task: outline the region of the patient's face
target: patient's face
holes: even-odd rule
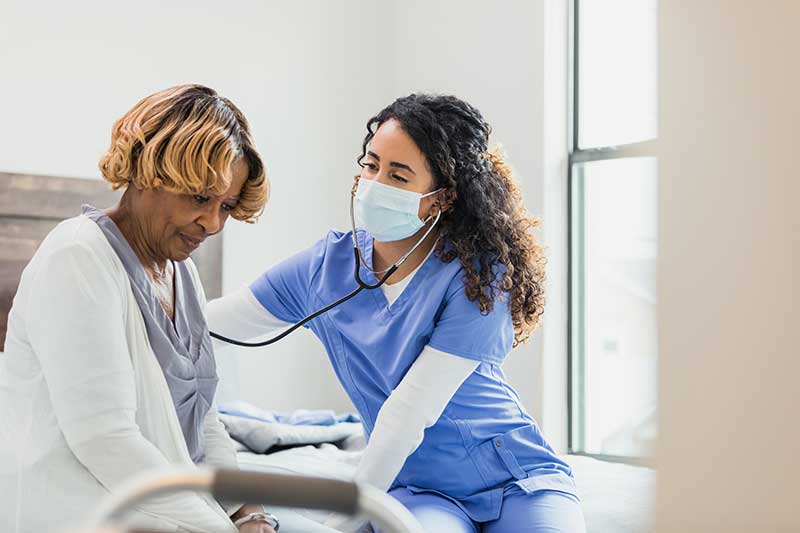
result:
[[[217,196],[210,193],[201,195],[176,194],[159,189],[140,190],[140,213],[137,213],[146,244],[152,250],[146,250],[147,254],[157,259],[168,259],[176,261],[182,261],[188,258],[208,236],[218,233],[222,230],[231,213],[237,207],[241,191],[250,171],[244,159],[238,159],[232,166],[232,180],[229,188],[224,194]]]
[[[385,122],[379,127],[367,148],[367,153],[362,162],[361,179],[373,180],[394,187],[424,194],[434,190],[435,182],[426,157],[411,138],[403,129],[399,122],[393,119]],[[435,213],[434,205],[436,195],[421,199],[419,215],[422,220]]]

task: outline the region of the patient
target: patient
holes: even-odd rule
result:
[[[210,338],[203,314],[206,299],[190,256],[207,237],[221,231],[229,217],[252,223],[265,206],[268,190],[263,163],[254,147],[247,120],[233,103],[204,86],[188,85],[168,89],[145,98],[114,124],[109,151],[100,159],[100,171],[115,189],[125,189],[118,205],[104,211],[87,205],[81,215],[63,222],[49,234],[24,271],[9,318],[6,351],[0,361],[0,532],[44,532],[81,522],[103,497],[118,490],[125,480],[147,470],[197,464],[236,468],[235,447],[218,419],[214,403],[217,376]],[[260,506],[223,505],[206,496],[184,493],[153,498],[131,512],[131,523],[140,528],[201,532],[272,532],[271,518],[252,514],[263,511]]]

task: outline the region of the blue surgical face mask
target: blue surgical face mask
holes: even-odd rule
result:
[[[405,190],[363,178],[358,181],[354,202],[355,217],[358,227],[364,229],[376,240],[380,242],[391,242],[401,240],[412,236],[427,222],[420,219],[418,215],[421,199],[437,193],[441,189],[425,194]]]

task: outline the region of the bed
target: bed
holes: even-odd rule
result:
[[[655,476],[654,472],[649,468],[606,462],[583,456],[565,456],[573,468],[581,497],[583,510],[586,518],[588,533],[644,533],[649,531]],[[316,476],[347,480],[351,479],[359,452],[344,451],[331,444],[299,447],[265,455],[246,451],[238,452],[240,468],[253,471]],[[298,514],[314,522],[323,522],[327,517],[327,513],[311,510],[293,510]]]
[[[351,480],[364,445],[363,432],[359,424],[345,423],[321,427],[299,427],[286,424],[263,424],[263,434],[258,434],[258,422],[241,420],[222,414],[222,419],[238,446],[238,457],[240,468],[253,471],[314,476],[345,480]],[[649,531],[655,484],[655,472],[650,468],[603,461],[588,457],[571,455],[563,458],[572,466],[580,494],[589,533],[643,533]],[[327,513],[311,510],[294,510],[292,514],[297,514],[310,521],[321,523],[327,518]]]

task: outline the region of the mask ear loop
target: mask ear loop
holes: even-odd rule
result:
[[[431,196],[440,192],[444,190],[444,188],[440,188],[430,192],[420,196],[422,197],[420,198],[425,198]]]
[[[441,188],[425,194],[419,198],[425,198],[441,192],[445,188]],[[435,219],[434,225],[437,223],[442,213],[441,207],[439,212],[436,216],[436,221]],[[422,223],[427,224],[431,220],[432,216],[428,216]],[[407,255],[410,255],[410,251]],[[414,247],[412,251],[413,252]],[[427,237],[427,232],[426,235]],[[424,241],[424,236],[423,239]]]
[[[352,230],[351,238],[358,257],[365,268],[372,273],[377,275],[387,272],[391,269],[399,268],[408,258],[424,241],[432,231],[441,218],[442,212],[441,207],[433,223],[424,234],[411,249],[398,260],[395,264],[388,268],[380,271],[373,270],[367,263],[358,245],[356,233],[354,214],[354,202],[355,190],[352,190],[350,201],[350,214]],[[427,197],[439,192],[444,189],[440,189],[424,194],[421,198]],[[427,223],[431,218],[430,215],[423,223]]]

